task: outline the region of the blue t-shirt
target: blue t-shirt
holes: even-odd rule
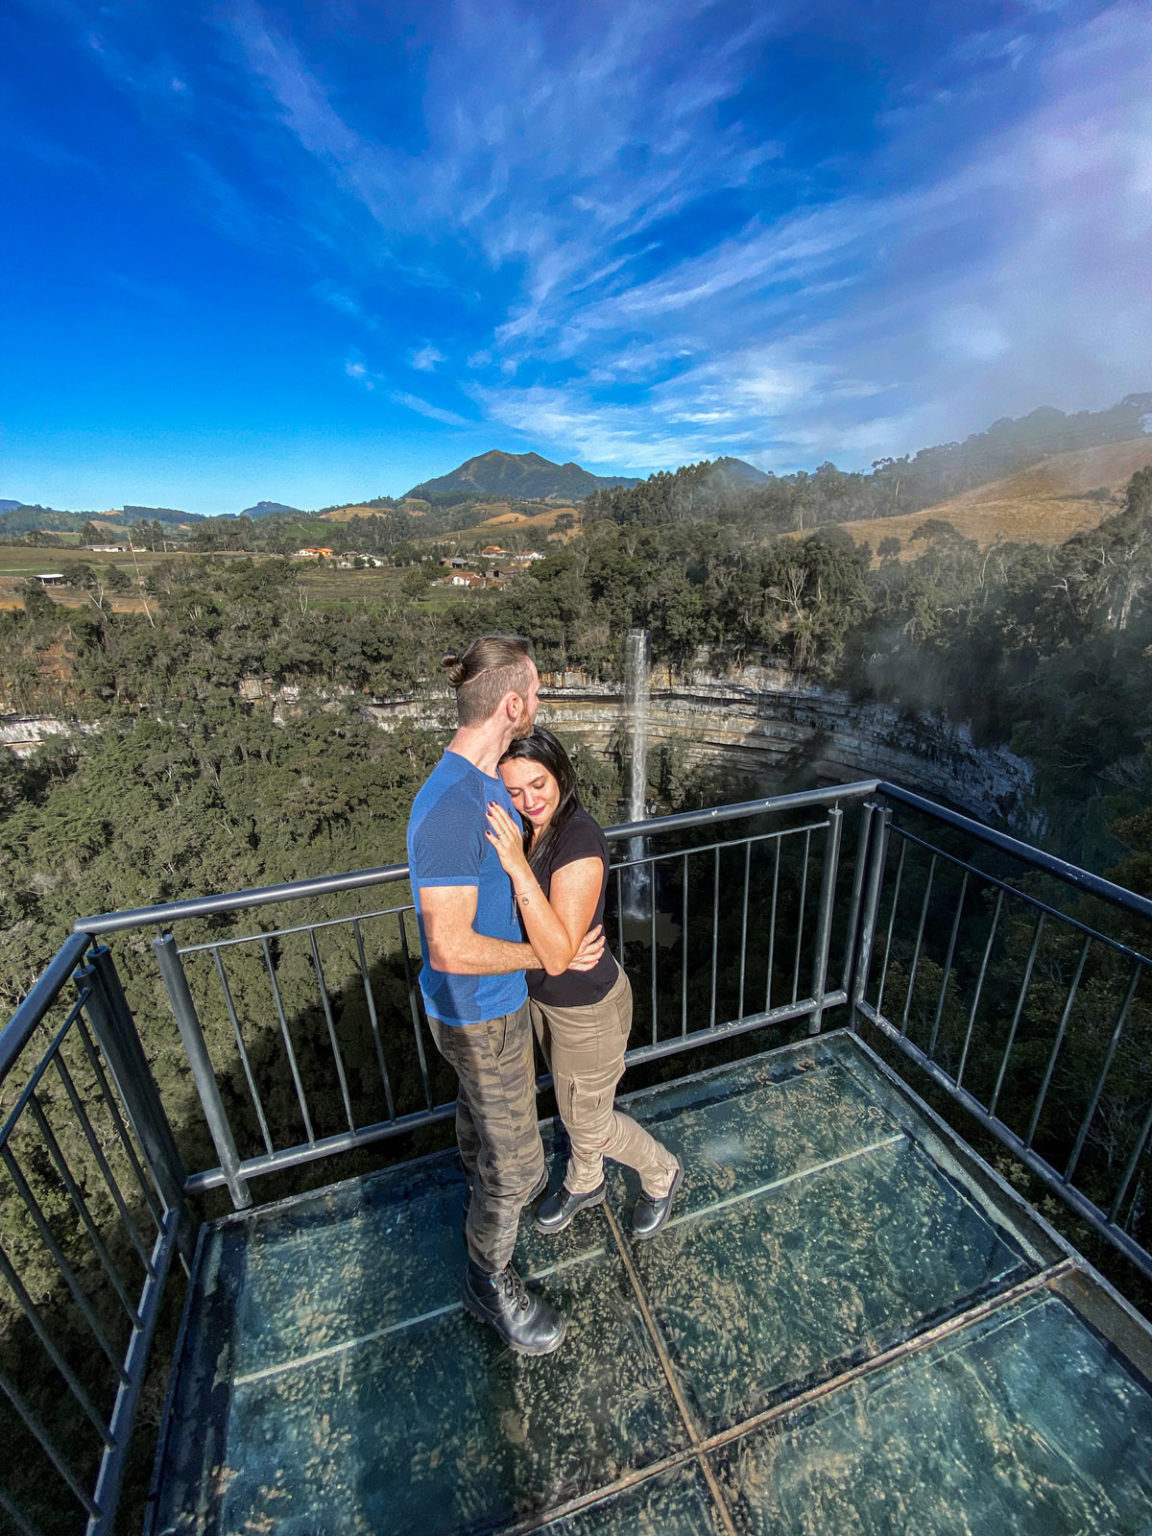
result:
[[[461,755],[448,750],[416,796],[409,822],[407,838],[410,876],[418,917],[422,910],[422,891],[429,886],[475,886],[479,895],[474,927],[479,934],[516,943],[524,942],[517,919],[511,881],[501,866],[495,849],[486,837],[488,802],[497,801],[518,824],[520,818],[500,778],[487,776]],[[423,919],[419,923],[423,965],[419,981],[428,1013],[445,1024],[456,1025],[485,1021],[516,1011],[528,998],[523,971],[487,976],[467,976],[441,972],[431,967]]]

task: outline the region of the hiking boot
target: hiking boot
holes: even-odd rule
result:
[[[683,1175],[683,1167],[677,1162],[676,1171],[671,1185],[665,1197],[655,1198],[642,1192],[634,1209],[632,1221],[632,1232],[635,1239],[644,1240],[654,1237],[666,1223],[675,1197],[679,1189]]]
[[[529,1290],[511,1264],[495,1274],[489,1273],[470,1260],[465,1279],[463,1299],[464,1308],[480,1320],[491,1325],[512,1350],[529,1355],[546,1355],[557,1349],[563,1340],[567,1324],[566,1319],[543,1297]]]
[[[538,1208],[535,1215],[535,1223],[538,1229],[547,1233],[556,1233],[566,1228],[581,1209],[602,1204],[605,1198],[606,1183],[604,1178],[593,1191],[582,1194],[573,1194],[564,1185],[554,1194],[545,1199]]]

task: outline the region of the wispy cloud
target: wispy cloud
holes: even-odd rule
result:
[[[475,422],[469,420],[452,411],[438,407],[412,394],[400,391],[393,391],[390,396],[393,402],[407,409],[434,421],[451,426],[465,428],[474,426]]]
[[[456,0],[451,8],[348,6],[337,29],[306,7],[233,0],[202,18],[196,46],[158,12],[146,45],[127,9],[56,0],[85,55],[171,139],[201,218],[291,267],[321,326],[323,305],[348,320],[346,377],[375,393],[374,405],[461,429],[500,425],[534,448],[606,467],[646,469],[729,451],[781,469],[838,454],[854,461],[960,435],[1044,401],[1076,409],[1149,386],[1152,220],[1152,10],[1134,0],[1021,0],[954,13],[923,49],[902,33],[897,7],[830,8],[825,0],[598,0],[563,9],[517,0]],[[407,369],[425,375],[432,402],[396,387]],[[854,42],[886,66],[873,80],[851,56]],[[366,85],[365,50],[372,49],[388,88]],[[839,47],[820,52],[833,8]]]

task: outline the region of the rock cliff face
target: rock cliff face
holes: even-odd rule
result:
[[[842,693],[822,690],[784,668],[759,665],[724,670],[705,656],[692,672],[675,677],[663,668],[653,668],[648,726],[649,752],[654,753],[662,743],[675,743],[690,763],[721,762],[740,769],[773,774],[782,782],[804,771],[829,784],[879,776],[948,800],[979,817],[1012,819],[1019,813],[1031,782],[1030,764],[1006,750],[975,747],[966,727],[932,715],[914,715],[882,705],[855,702]],[[596,683],[578,671],[542,675],[542,718],[562,733],[570,733],[607,755],[624,736],[624,703],[620,686]],[[453,714],[448,697],[371,705],[368,712],[383,726],[404,717],[429,725],[450,725]]]

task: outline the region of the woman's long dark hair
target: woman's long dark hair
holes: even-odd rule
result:
[[[559,801],[551,822],[532,848],[532,830],[530,826],[524,830],[524,851],[531,865],[537,866],[559,830],[576,809],[581,808],[573,765],[562,743],[546,728],[537,725],[530,734],[513,741],[500,759],[501,763],[521,759],[538,763],[555,777],[559,790]]]

